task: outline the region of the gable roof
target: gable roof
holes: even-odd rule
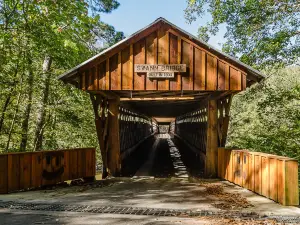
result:
[[[189,37],[189,39],[204,47],[208,50],[227,61],[231,63],[244,69],[248,76],[247,78],[255,82],[265,78],[264,74],[255,69],[248,65],[229,55],[217,49],[208,43],[203,41],[195,36],[173,24],[164,18],[160,17],[154,21],[154,22],[134,33],[128,37],[122,40],[110,47],[80,64],[69,70],[58,77],[58,79],[62,80],[66,80],[76,74],[77,74],[79,69],[84,66],[96,59],[100,57],[105,55],[122,44],[127,42],[137,36],[142,32],[160,23],[164,23],[168,25]]]

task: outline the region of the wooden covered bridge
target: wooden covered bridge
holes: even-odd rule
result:
[[[231,100],[233,95],[244,90],[253,83],[258,82],[264,77],[261,73],[237,60],[217,50],[162,18],[161,17],[148,26],[60,76],[59,79],[89,93],[93,106],[98,139],[103,163],[103,179],[109,175],[116,176],[139,174],[156,156],[161,162],[156,166],[151,166],[157,170],[164,170],[166,165],[173,168],[177,167],[180,177],[184,172],[181,168],[189,167],[194,171],[198,171],[197,175],[222,178],[286,205],[299,205],[298,176],[298,162],[294,159],[262,153],[236,149],[225,149]],[[95,160],[95,148],[85,148],[35,152],[0,154],[0,194],[40,187],[80,178],[92,178],[96,175]],[[125,172],[135,171],[131,174]],[[170,133],[161,135],[164,132]]]
[[[138,144],[157,132],[157,125],[164,123],[155,118],[175,118],[170,124],[172,132],[200,154],[197,154],[205,164],[205,175],[211,177],[217,177],[218,147],[225,147],[229,118],[229,112],[232,96],[265,77],[260,72],[229,56],[219,51],[162,18],[159,18],[150,25],[63,74],[59,79],[89,93],[94,108],[96,128],[103,161],[103,172],[104,178],[108,174],[116,176],[121,172],[122,164]]]

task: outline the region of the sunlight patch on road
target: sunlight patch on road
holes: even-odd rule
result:
[[[180,153],[173,141],[171,140],[171,136],[168,134],[164,134],[159,137],[167,139],[167,141],[169,148],[170,153],[175,171],[175,176],[179,178],[187,178],[188,176],[187,168],[186,167],[183,162],[182,162]]]

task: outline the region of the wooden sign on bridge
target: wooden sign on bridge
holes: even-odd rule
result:
[[[147,78],[174,78],[174,73],[177,72],[186,72],[186,64],[158,64],[154,65],[146,64],[135,64],[134,67],[134,72],[138,73],[142,73],[147,72]]]
[[[135,64],[134,67],[134,72],[138,72],[136,73],[143,72],[186,72],[186,64],[158,64],[154,65],[146,64]]]

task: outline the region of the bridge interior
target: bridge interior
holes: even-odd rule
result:
[[[233,91],[198,92],[192,91],[135,91],[107,91],[105,92],[90,93],[95,112],[97,129],[104,169],[103,173],[105,178],[108,174],[116,176],[144,176],[167,177],[174,176],[178,177],[191,176],[215,176],[216,172],[217,148],[225,145],[225,142],[229,119],[229,106]]]
[[[183,115],[193,112],[195,113],[202,108],[206,108],[207,100],[213,93],[207,92],[169,92],[165,91],[157,92],[123,92],[125,91],[115,93],[120,96],[120,105],[128,109],[128,108],[139,114],[145,115],[153,120],[152,135],[145,141],[135,147],[134,151],[123,160],[121,170],[121,176],[143,176],[166,177],[177,177],[200,176],[204,175],[204,169],[205,154],[206,150],[203,143],[195,138],[194,142],[190,143],[182,139],[178,134],[181,128],[182,132],[186,132],[190,133],[200,131],[201,127],[200,117],[193,127],[190,123],[186,129],[177,123],[177,134],[176,131],[176,122]],[[121,138],[121,147],[123,153],[126,149],[122,148],[123,143]],[[121,122],[121,134],[124,126]],[[204,133],[206,128],[202,126]],[[125,132],[128,134],[128,130]]]

